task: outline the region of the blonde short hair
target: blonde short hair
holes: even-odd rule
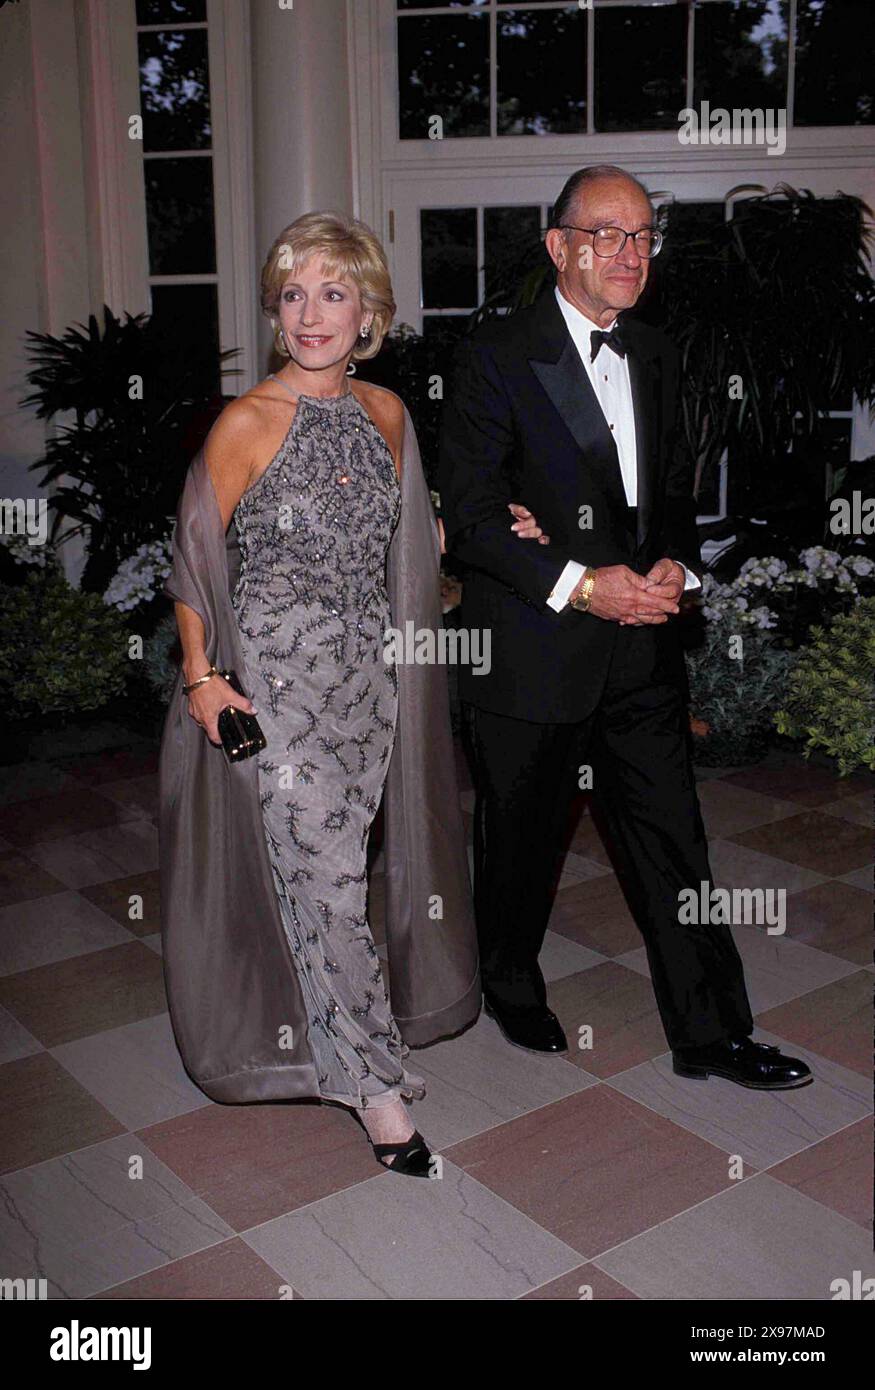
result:
[[[359,339],[351,354],[353,359],[364,360],[376,355],[390,326],[396,310],[388,267],[382,245],[371,229],[363,222],[338,212],[318,211],[304,214],[283,229],[271,247],[261,273],[261,307],[273,325],[277,351],[282,355],[289,356],[279,333],[278,309],[282,288],[290,273],[295,273],[314,254],[319,255],[330,277],[352,281],[359,290],[363,309],[372,315],[369,339]]]

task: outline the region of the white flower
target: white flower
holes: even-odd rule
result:
[[[775,628],[777,625],[778,620],[776,615],[764,605],[750,611],[748,617],[755,626],[761,629]]]
[[[864,556],[850,556],[845,559],[844,563],[846,568],[859,577],[869,577],[875,570],[875,562]]]
[[[122,563],[103,595],[104,602],[123,611],[131,611],[141,603],[150,600],[157,594],[160,584],[171,571],[171,537],[167,536],[159,541],[147,542],[140,546],[134,554]]]
[[[827,550],[819,545],[805,549],[801,552],[799,558],[803,566],[812,573],[819,573],[824,577],[831,577],[841,563],[841,558],[837,552]]]
[[[19,531],[12,533],[0,533],[0,540],[6,547],[13,561],[18,564],[45,568],[49,565],[58,565],[59,561],[55,545],[51,543],[31,545],[25,535]]]

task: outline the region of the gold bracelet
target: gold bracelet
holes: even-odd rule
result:
[[[596,575],[596,570],[591,567],[586,567],[580,585],[580,591],[577,596],[570,599],[571,606],[579,611],[586,612],[590,611]]]
[[[216,666],[211,666],[206,674],[188,685],[182,685],[182,693],[186,695],[190,694],[193,690],[202,685],[211,678],[214,674],[218,674]]]

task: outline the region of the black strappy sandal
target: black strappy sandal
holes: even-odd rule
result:
[[[422,1135],[416,1129],[413,1135],[401,1144],[377,1144],[372,1142],[372,1148],[380,1166],[390,1171],[412,1176],[430,1177],[432,1156]],[[382,1160],[396,1155],[394,1162],[387,1163]]]
[[[422,1135],[416,1129],[408,1140],[395,1144],[376,1144],[367,1136],[378,1162],[382,1168],[409,1176],[431,1177],[430,1167],[432,1156]],[[367,1135],[367,1130],[357,1110],[352,1108],[351,1113]],[[384,1163],[382,1158],[395,1156],[395,1162]]]

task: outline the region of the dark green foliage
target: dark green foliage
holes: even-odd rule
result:
[[[54,567],[29,572],[23,583],[14,586],[0,585],[0,629],[4,634],[0,653],[0,686],[5,712],[14,719],[37,713],[96,710],[123,691],[131,662],[128,656],[127,625],[117,610],[104,604],[100,596],[75,589]]]
[[[839,773],[843,776],[860,767],[875,771],[875,597],[861,601],[851,613],[836,617],[826,628],[814,628],[812,645],[802,652],[793,672],[782,708],[774,718],[780,733],[806,741],[806,757],[814,748],[821,748],[837,760]]]
[[[102,592],[119,565],[145,541],[164,536],[175,512],[187,466],[223,403],[218,393],[216,357],[206,342],[200,352],[174,341],[145,315],[116,318],[106,306],[102,331],[92,314],[86,326],[72,326],[60,337],[29,332],[29,354],[34,364],[26,376],[34,390],[21,404],[35,406],[39,418],[69,417],[47,441],[45,457],[29,466],[42,471],[40,485],[55,484],[49,505],[54,513],[52,534],[55,538],[62,516],[74,523],[72,534],[88,534],[88,556],[81,583],[85,590]],[[221,353],[222,361],[235,353]],[[136,399],[140,381],[142,399]]]

